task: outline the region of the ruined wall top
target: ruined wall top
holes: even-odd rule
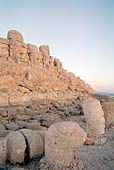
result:
[[[12,39],[16,41],[18,41],[24,43],[24,41],[23,37],[21,33],[15,30],[10,30],[7,35],[8,40],[9,39]]]
[[[7,38],[0,38],[0,59],[5,60],[5,59],[11,62],[13,62],[17,64],[21,63],[25,64],[34,65],[42,65],[47,67],[48,68],[57,68],[61,69],[61,62],[59,60],[55,61],[51,55],[50,57],[50,50],[48,45],[41,45],[38,50],[38,47],[36,45],[32,44],[26,44],[25,45],[23,36],[19,31],[15,30],[10,30],[7,35]],[[56,65],[55,63],[56,61]]]

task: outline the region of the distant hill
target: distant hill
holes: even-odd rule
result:
[[[102,92],[98,92],[98,91],[95,93],[103,95],[107,95],[114,96],[114,93]]]

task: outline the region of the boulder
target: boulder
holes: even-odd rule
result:
[[[114,102],[105,102],[102,107],[104,112],[105,122],[106,126],[109,127],[114,126]]]
[[[91,97],[90,97],[86,99],[82,104],[83,109],[85,118],[86,119],[87,133],[91,136],[96,136],[103,135],[105,132],[105,124],[104,113],[100,104],[100,101]]]
[[[0,164],[6,163],[5,162],[7,159],[7,140],[4,138],[0,140]]]
[[[26,140],[27,144],[27,153],[29,158],[31,158],[36,155],[41,154],[43,153],[43,149],[44,145],[43,147],[43,141],[41,136],[36,132],[29,129],[21,129],[20,131],[24,136]]]
[[[69,163],[73,160],[74,154],[73,156],[73,151],[74,147],[78,147],[82,146],[86,139],[86,133],[77,123],[73,122],[59,122],[50,126],[50,127],[47,132],[45,140],[45,154],[47,161],[51,164],[57,165],[60,166],[65,166],[71,164]]]
[[[6,137],[8,146],[8,160],[11,161],[20,163],[24,162],[25,153],[26,145],[25,139],[23,135],[18,131],[14,132],[9,133]]]

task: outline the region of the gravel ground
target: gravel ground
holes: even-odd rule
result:
[[[85,168],[83,169],[88,170],[114,170],[114,129],[110,129],[106,131],[107,140],[105,144],[103,145],[83,145],[83,147],[79,148],[76,149],[76,154],[79,158],[80,159],[81,159],[83,163]]]
[[[37,156],[33,158],[30,160],[26,160],[23,164],[19,165],[20,164],[14,164],[8,163],[6,164],[4,169],[2,168],[0,168],[0,170],[7,170],[5,169],[11,170],[13,166],[14,167],[18,167],[23,168],[26,170],[114,170],[114,129],[110,128],[111,129],[106,129],[106,133],[105,135],[107,139],[105,144],[101,145],[83,145],[82,147],[78,148],[75,149],[75,154],[77,159],[78,156],[78,159],[74,160],[73,161],[69,167],[62,167],[64,168],[56,167],[52,166],[47,163],[44,156],[42,155],[41,156],[41,157]],[[72,120],[77,121],[80,125],[81,127],[85,129],[85,122],[83,122],[80,116],[77,116],[73,117],[67,118],[67,120]],[[43,159],[42,157],[43,156]],[[79,167],[76,167],[77,166]]]

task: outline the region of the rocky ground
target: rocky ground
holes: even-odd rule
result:
[[[105,140],[101,143],[104,143],[104,144],[100,145],[99,146],[99,141],[98,143],[97,139],[94,145],[83,145],[82,147],[74,149],[76,158],[68,167],[64,167],[60,170],[66,170],[64,169],[71,170],[82,170],[80,169],[89,170],[113,170],[114,168],[114,129],[112,128],[108,129],[106,129],[105,137],[106,141],[105,143],[103,142],[105,141]],[[12,162],[8,163],[7,164],[3,166],[1,164],[1,169],[8,169],[10,170],[15,167],[27,169],[25,170],[39,170],[37,169],[46,170],[59,170],[60,168],[60,167],[49,165],[49,163],[45,161],[44,155],[38,155],[29,160],[25,160],[25,162],[21,164],[16,164]],[[70,116],[72,117],[68,117],[64,120],[74,121],[78,122],[81,127],[85,129],[86,126],[84,121],[82,121],[82,116]]]

